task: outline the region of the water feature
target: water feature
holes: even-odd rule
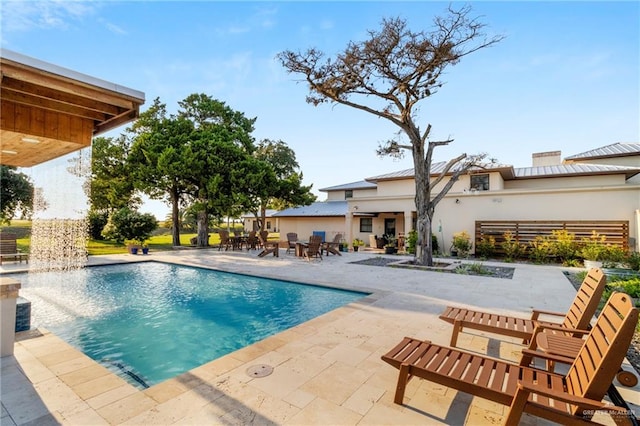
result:
[[[85,267],[87,260],[88,229],[87,214],[89,208],[88,197],[88,178],[91,172],[91,148],[86,148],[68,156],[32,168],[31,175],[35,186],[30,248],[29,267],[30,271],[70,270]]]

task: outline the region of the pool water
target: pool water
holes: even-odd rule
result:
[[[92,267],[70,272],[34,273],[17,277],[22,283],[21,294],[32,302],[33,325],[45,327],[92,358],[139,387],[146,387],[160,382],[363,297],[367,294],[230,273],[154,262],[146,263]]]

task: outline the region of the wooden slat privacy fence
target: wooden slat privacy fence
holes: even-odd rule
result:
[[[493,236],[496,241],[495,254],[504,254],[501,246],[506,232],[511,232],[514,239],[528,248],[530,243],[538,236],[551,236],[553,230],[566,230],[575,235],[575,241],[581,242],[583,238],[589,238],[594,231],[600,235],[606,236],[606,243],[618,246],[626,250],[629,246],[629,221],[605,221],[601,220],[589,221],[540,221],[536,220],[528,221],[508,221],[487,220],[475,222],[475,247],[483,236]]]

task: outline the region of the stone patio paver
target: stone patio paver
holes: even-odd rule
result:
[[[307,262],[282,252],[280,257],[257,258],[257,252],[220,252],[216,250],[177,250],[144,256],[120,255],[90,257],[90,264],[154,260],[370,292],[370,296],[326,314],[144,390],[136,388],[45,330],[18,335],[14,356],[0,359],[1,375],[2,426],[38,424],[90,425],[145,424],[330,425],[500,424],[509,408],[423,380],[412,380],[407,388],[404,406],[392,402],[399,372],[379,359],[404,336],[428,339],[443,345],[449,344],[451,326],[436,318],[445,306],[451,304],[523,316],[533,307],[555,311],[565,311],[576,292],[557,266],[513,265],[516,269],[513,280],[355,265],[350,261],[378,255],[362,252],[326,257],[323,261]],[[520,346],[517,340],[473,332],[460,334],[459,347],[496,357],[518,361]],[[272,374],[262,378],[250,377],[245,371],[256,364],[268,364],[274,368]],[[628,401],[640,401],[640,386],[619,389]],[[521,424],[545,426],[548,422],[525,415]],[[596,420],[612,424],[609,416],[598,414]],[[18,269],[2,264],[2,272]],[[20,293],[28,299],[28,288]],[[638,406],[632,407],[639,416]]]

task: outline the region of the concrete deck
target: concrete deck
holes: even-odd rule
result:
[[[393,399],[398,371],[379,358],[407,335],[447,345],[452,326],[436,318],[446,305],[455,304],[525,316],[532,307],[565,312],[576,292],[559,267],[509,264],[516,268],[513,279],[506,279],[355,265],[349,262],[379,255],[367,252],[347,253],[311,262],[280,252],[280,257],[257,258],[257,251],[229,252],[215,250],[183,250],[142,255],[92,256],[89,264],[154,260],[372,292],[370,296],[203,365],[179,376],[140,391],[45,330],[19,333],[14,356],[1,358],[1,425],[208,425],[217,424],[352,425],[429,424],[480,425],[501,424],[508,407],[419,379],[410,381],[403,406],[394,404]],[[466,331],[459,338],[458,346],[471,351],[518,361],[521,346],[511,338]],[[262,378],[248,377],[247,368],[266,363],[274,368],[273,374]],[[640,404],[640,386],[625,388],[616,383],[620,392],[629,403]],[[521,424],[545,425],[550,423],[525,414]],[[608,415],[597,414],[593,419],[608,424],[614,424]],[[16,270],[26,265],[3,264],[1,272]],[[637,417],[640,413],[637,405],[632,405]],[[634,370],[626,363],[622,368]]]

